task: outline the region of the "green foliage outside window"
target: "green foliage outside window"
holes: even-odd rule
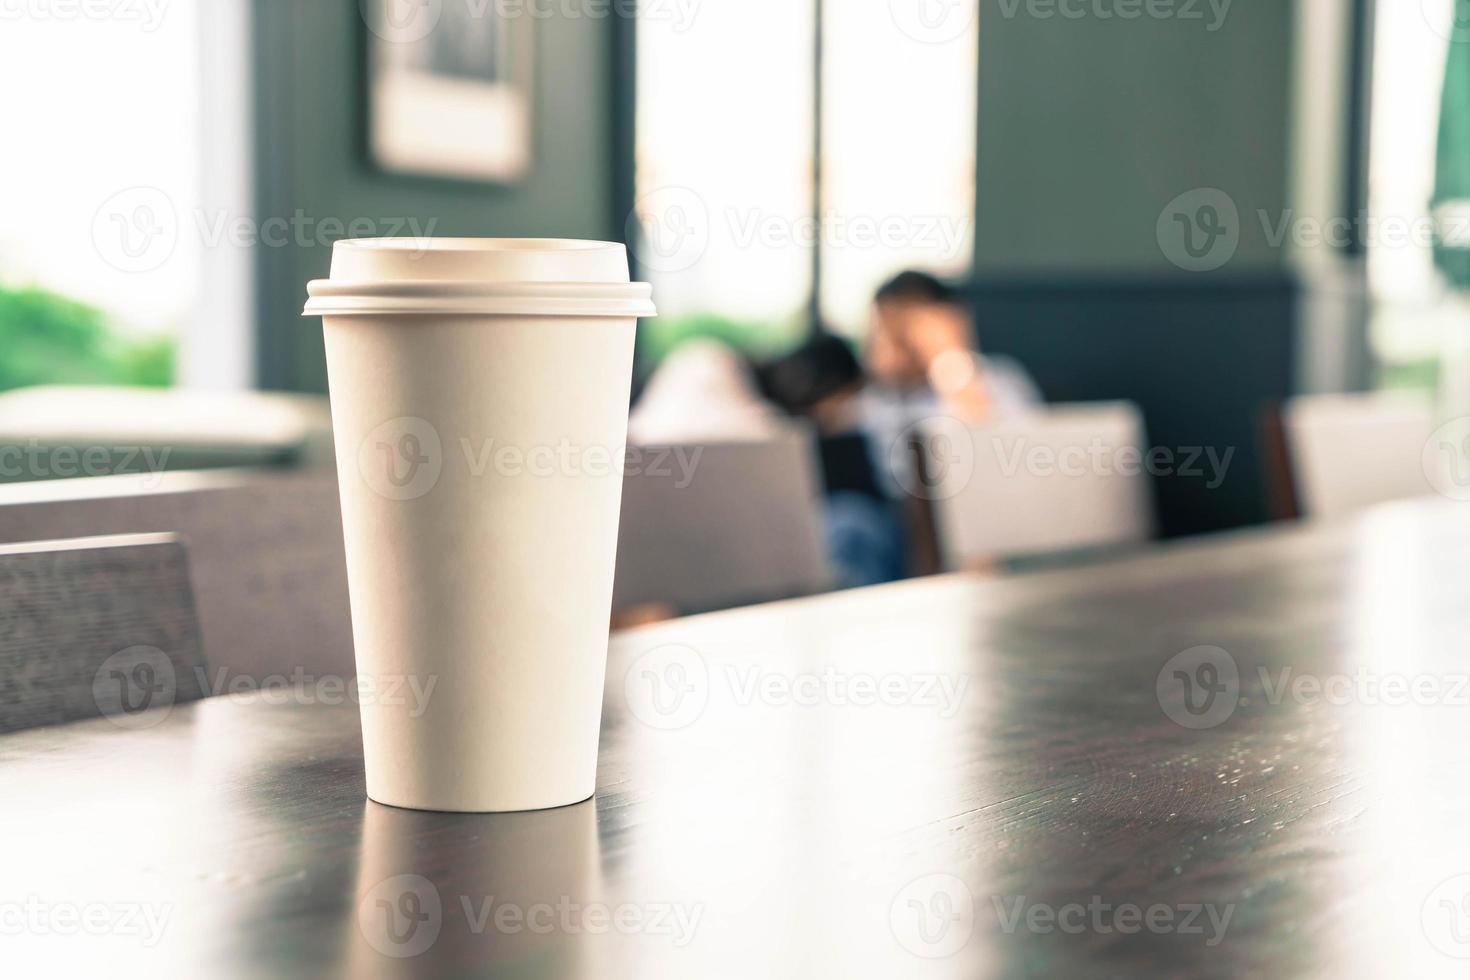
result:
[[[0,289],[0,391],[34,384],[106,384],[168,387],[175,380],[178,343],[171,337],[130,338],[113,329],[104,313],[96,308],[38,288]]]
[[[792,318],[789,322],[777,324],[766,322],[740,321],[712,314],[695,314],[677,317],[661,317],[644,321],[640,325],[640,342],[645,368],[650,370],[679,345],[689,340],[703,338],[719,340],[753,358],[762,358],[777,354],[796,346],[802,338],[804,327],[799,318]]]
[[[1380,364],[1378,372],[1377,387],[1383,389],[1434,393],[1437,387],[1440,373],[1440,364],[1437,358],[1400,362],[1388,362]]]

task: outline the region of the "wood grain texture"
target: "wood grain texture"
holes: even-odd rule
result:
[[[160,930],[59,940],[34,928],[4,936],[8,971],[233,977],[1310,977],[1463,976],[1469,956],[1470,776],[1470,653],[1470,506],[1415,504],[1380,511],[1352,526],[1243,535],[1089,568],[988,582],[948,577],[691,618],[616,635],[610,653],[597,798],[581,805],[535,814],[450,815],[393,810],[364,800],[357,712],[310,691],[272,701],[220,697],[178,708],[159,726],[131,733],[94,721],[0,737],[2,902],[101,902],[151,913]],[[1393,676],[1418,683],[1420,695],[1404,701],[1388,694]],[[1211,703],[1176,678],[1225,687]],[[1235,665],[1235,687],[1199,667]],[[1178,657],[1205,646],[1215,661]]]
[[[202,697],[203,660],[185,550],[175,536],[163,535],[79,539],[0,547],[0,733],[102,716],[125,728],[158,723],[171,705]]]

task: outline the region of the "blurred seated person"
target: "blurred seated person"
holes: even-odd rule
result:
[[[820,332],[793,351],[765,366],[760,378],[766,394],[790,414],[810,420],[816,430],[824,492],[823,524],[829,561],[840,589],[875,584],[903,578],[906,571],[906,546],[902,520],[882,482],[877,478],[873,446],[861,426],[861,396],[867,380],[850,343],[830,333]]]
[[[851,489],[880,498],[884,496],[873,476],[870,455],[860,424],[860,397],[866,382],[864,372],[848,341],[822,330],[791,352],[765,365],[759,377],[766,396],[789,414],[810,421],[818,434],[827,493]]]
[[[912,460],[906,444],[914,425],[931,416],[950,416],[972,425],[1023,414],[1042,405],[1040,393],[1025,370],[1011,358],[982,356],[973,348],[970,315],[957,291],[929,274],[908,270],[885,283],[875,295],[868,341],[861,366],[844,340],[820,333],[794,352],[768,366],[762,376],[767,394],[787,411],[811,419],[819,431],[826,490],[829,553],[844,585],[874,584],[903,577],[908,571],[910,516],[903,513],[905,478]]]
[[[629,416],[629,440],[638,445],[759,440],[778,434],[788,423],[760,394],[746,358],[718,340],[703,338],[683,342],[665,357],[652,374]]]
[[[823,436],[856,435],[864,436],[885,496],[901,497],[900,475],[891,470],[908,458],[906,452],[894,452],[895,446],[919,422],[937,416],[949,416],[971,425],[1022,415],[1043,405],[1039,391],[1021,364],[1005,356],[983,356],[973,348],[970,314],[956,290],[924,272],[905,271],[882,285],[875,296],[863,366],[859,364],[845,341],[829,333],[820,333],[792,353],[766,367],[762,377],[767,395],[790,413],[811,419]]]
[[[982,355],[975,347],[969,311],[957,290],[932,276],[918,271],[904,271],[882,285],[875,295],[865,356],[870,383],[861,391],[860,422],[874,443],[874,451],[885,455],[910,426],[932,416],[949,416],[974,425],[1024,414],[1042,405],[1040,392],[1024,368],[1011,357]]]

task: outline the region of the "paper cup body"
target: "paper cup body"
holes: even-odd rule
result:
[[[611,301],[612,314],[536,312],[537,291],[549,307],[566,298],[551,278],[543,290],[520,279],[487,278],[488,292],[475,293],[475,268],[460,268],[449,281],[447,312],[431,312],[435,289],[417,277],[397,295],[390,288],[372,296],[389,309],[405,294],[419,306],[399,312],[323,312],[324,328],[359,685],[368,796],[382,803],[419,809],[486,812],[537,809],[575,803],[593,795],[618,524],[636,317]],[[340,291],[318,306],[352,299]]]

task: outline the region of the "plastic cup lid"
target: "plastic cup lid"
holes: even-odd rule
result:
[[[305,315],[475,314],[625,317],[650,317],[656,315],[649,284],[630,282],[625,246],[617,243],[558,239],[382,238],[341,240],[334,244],[330,277],[309,283]]]

